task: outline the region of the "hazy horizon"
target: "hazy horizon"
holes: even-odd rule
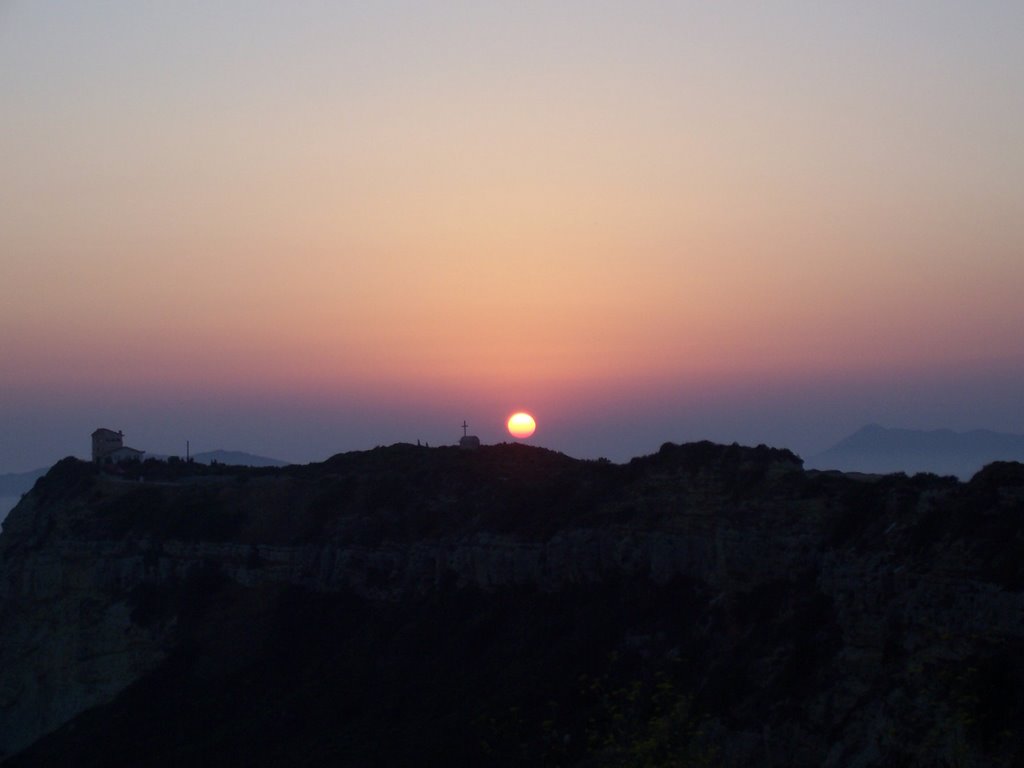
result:
[[[668,392],[654,393],[644,402],[634,404],[624,399],[574,405],[550,413],[542,400],[532,411],[538,418],[537,433],[522,442],[560,451],[580,459],[604,457],[618,462],[656,451],[663,442],[685,443],[706,439],[724,443],[759,444],[791,449],[806,459],[821,452],[868,424],[923,430],[946,429],[963,432],[978,428],[1019,434],[1024,431],[999,419],[1000,409],[1011,410],[1018,393],[1016,372],[1011,369],[972,383],[953,373],[939,378],[925,371],[902,391],[907,398],[894,397],[887,382],[879,379],[872,387],[859,382],[858,392],[866,392],[850,408],[840,385],[792,387],[761,382],[756,397],[749,394],[759,383],[691,396],[694,407],[684,407]],[[153,454],[184,455],[188,440],[194,453],[223,449],[237,450],[298,463],[323,460],[336,453],[418,440],[433,446],[455,444],[462,433],[460,417],[467,417],[471,433],[479,435],[484,443],[512,441],[503,424],[507,414],[496,399],[470,401],[468,408],[437,414],[426,403],[410,399],[403,409],[320,408],[283,402],[156,404],[142,397],[130,401],[100,404],[94,413],[79,413],[74,403],[65,410],[25,410],[12,414],[11,426],[34,437],[26,446],[3,445],[0,473],[33,470],[70,455],[88,459],[92,429],[102,426],[125,430],[125,443]],[[955,413],[947,409],[951,396],[968,385],[985,394]],[[605,417],[589,420],[583,409],[593,407]]]
[[[14,2],[0,4],[0,96],[10,118],[0,123],[0,420],[0,473],[31,470],[69,454],[87,457],[93,428],[124,429],[127,443],[156,454],[231,448],[298,462],[399,441],[455,442],[464,418],[485,443],[509,440],[503,421],[515,409],[533,412],[539,427],[529,442],[583,458],[626,459],[672,441],[764,442],[811,456],[868,423],[905,428],[1024,432],[1024,301],[1024,88],[1024,6],[1012,2],[864,4],[540,3],[335,4]]]

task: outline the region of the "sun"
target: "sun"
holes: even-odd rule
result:
[[[530,437],[534,432],[536,428],[536,424],[535,420],[530,414],[523,412],[518,412],[509,417],[507,424],[508,431],[514,437],[522,439]]]

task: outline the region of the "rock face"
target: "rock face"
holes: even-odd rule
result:
[[[478,452],[400,446],[335,457],[322,465],[252,470],[154,464],[141,470],[144,482],[69,459],[57,464],[11,512],[0,540],[0,750],[15,765],[49,764],[74,754],[78,764],[104,764],[116,742],[121,761],[166,764],[227,761],[257,747],[261,764],[398,764],[433,757],[450,764],[669,765],[674,760],[737,766],[1021,765],[1024,757],[1018,726],[1024,701],[1024,466],[993,464],[967,483],[933,476],[865,478],[807,472],[789,451],[703,444],[672,446],[624,465],[582,461],[523,445],[482,447]],[[204,701],[203,717],[166,712],[175,697]],[[301,723],[289,722],[281,701],[309,708]],[[177,737],[146,731],[159,718]]]

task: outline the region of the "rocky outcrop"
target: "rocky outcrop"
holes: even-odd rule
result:
[[[0,755],[10,754],[89,707],[108,700],[158,664],[167,655],[167,633],[136,625],[123,588],[133,583],[129,560],[120,557],[119,547],[103,542],[57,541],[52,548],[44,538],[27,551],[18,552],[11,544],[17,537],[35,534],[36,524],[56,511],[40,508],[38,497],[30,495],[18,505],[5,532],[6,549],[0,586]]]
[[[703,600],[693,609],[691,642],[708,644],[692,674],[692,697],[704,708],[703,738],[722,764],[777,765],[991,764],[1020,755],[1015,738],[997,730],[1003,720],[971,674],[1024,645],[1024,572],[1021,565],[1024,467],[996,464],[967,484],[932,476],[856,479],[833,473],[806,473],[789,452],[728,446],[667,444],[659,453],[622,466],[580,461],[522,446],[486,447],[476,453],[402,446],[336,457],[322,465],[271,470],[147,469],[145,481],[101,474],[95,467],[68,460],[57,465],[11,513],[0,540],[0,753],[11,755],[80,713],[109,701],[164,664],[184,640],[187,606],[223,580],[250,592],[286,588],[395,604],[452,591],[492,592],[522,588],[554,596],[623,581],[664,589],[686,583]],[[740,658],[747,678],[728,702],[716,699],[721,664]],[[1010,693],[998,700],[1012,712],[1021,705],[1015,669],[1009,669]],[[971,706],[988,718],[982,735],[968,722]],[[911,758],[923,748],[934,762]],[[942,678],[962,667],[966,677]]]

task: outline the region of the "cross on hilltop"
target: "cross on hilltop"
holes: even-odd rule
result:
[[[464,433],[458,444],[462,450],[467,450],[476,451],[480,446],[480,439],[476,436],[468,435],[468,423],[464,420],[462,427]]]

